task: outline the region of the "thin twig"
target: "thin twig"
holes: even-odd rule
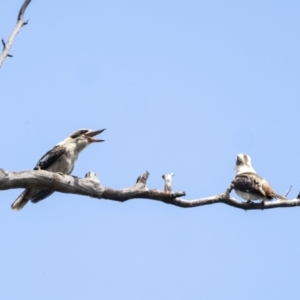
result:
[[[290,192],[292,188],[292,184],[286,193],[285,193],[284,197],[287,197]]]
[[[21,8],[18,15],[18,19],[16,20],[21,21],[22,21],[24,16],[25,11],[27,7],[31,1],[32,0],[25,0],[22,6],[21,7]]]
[[[22,27],[28,23],[28,21],[24,22],[23,20],[25,12],[25,11],[31,0],[25,0],[20,10],[18,15],[17,22],[16,26],[13,31],[6,44],[2,38],[3,50],[3,51],[0,57],[0,69],[6,57],[12,57],[12,56],[9,52],[12,46],[14,40],[16,36]]]

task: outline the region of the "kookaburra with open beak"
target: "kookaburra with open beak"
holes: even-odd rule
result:
[[[45,170],[53,172],[57,172],[70,175],[73,170],[76,161],[80,152],[92,143],[97,142],[102,142],[105,140],[96,139],[95,136],[103,132],[105,129],[93,131],[88,129],[80,129],[68,137],[64,140],[58,143],[53,149],[49,151],[39,160],[34,169],[35,170]],[[51,195],[55,191],[45,190],[40,190],[32,188],[28,188],[15,200],[11,206],[15,210],[20,210],[25,206],[27,202],[31,200],[31,202],[36,203],[46,198]]]
[[[272,200],[274,198],[281,200],[287,200],[286,198],[279,195],[275,193],[275,192],[267,181],[259,176],[254,169],[251,164],[251,159],[249,155],[244,154],[240,154],[237,156],[235,169],[236,171],[236,176],[232,182],[232,186],[236,193],[242,198],[250,202],[253,200],[261,199],[263,202]]]

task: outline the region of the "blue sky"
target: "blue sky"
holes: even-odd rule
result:
[[[186,200],[222,193],[227,188],[234,175],[233,167],[238,153],[251,155],[254,168],[282,195],[293,184],[290,197],[295,197],[300,189],[299,131],[300,87],[299,1],[135,1],[32,1],[25,14],[30,23],[20,31],[11,50],[12,58],[7,58],[0,71],[2,145],[0,167],[12,171],[31,170],[43,154],[75,130],[84,127],[95,129],[108,128],[103,135],[105,143],[92,145],[81,154],[73,173],[82,178],[89,169],[97,172],[102,183],[111,188],[131,187],[139,175],[149,170],[148,188],[163,188],[162,174],[174,171],[173,189],[187,192]],[[298,208],[246,212],[221,204],[189,209],[179,208],[153,201],[139,199],[123,203],[57,193],[37,205],[29,204],[19,213],[11,211],[10,205],[22,190],[1,191],[0,212],[1,248],[0,265],[1,299],[213,299],[300,299],[299,277],[300,221]],[[0,4],[0,36],[7,39],[13,28],[22,1],[2,0]]]

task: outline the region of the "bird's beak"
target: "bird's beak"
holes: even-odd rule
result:
[[[102,142],[105,140],[96,139],[93,137],[103,132],[106,129],[102,129],[102,130],[91,131],[85,134],[86,137],[87,135],[89,143],[98,142]]]

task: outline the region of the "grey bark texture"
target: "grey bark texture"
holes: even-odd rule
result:
[[[149,175],[148,171],[138,177],[136,184],[131,187],[123,189],[114,189],[108,188],[102,185],[94,172],[88,172],[84,178],[80,178],[72,176],[40,170],[36,171],[12,172],[0,169],[0,190],[5,190],[19,188],[26,188],[33,187],[39,189],[45,189],[63,193],[68,193],[92,197],[98,199],[104,199],[122,202],[137,198],[144,199],[154,200],[184,208],[190,208],[218,203],[222,203],[237,208],[245,210],[260,210],[281,207],[291,207],[300,206],[300,196],[294,199],[286,201],[268,201],[264,203],[252,203],[236,200],[230,196],[231,186],[223,193],[213,196],[191,200],[182,199],[181,197],[185,196],[185,192],[177,192],[163,191],[155,189],[148,189],[146,185]]]

